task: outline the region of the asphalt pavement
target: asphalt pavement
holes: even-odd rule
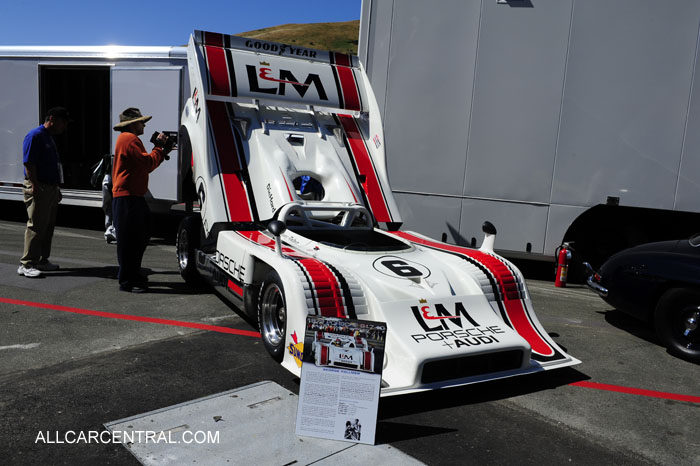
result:
[[[138,465],[137,461],[122,444],[96,443],[59,444],[45,441],[57,433],[103,431],[105,423],[269,380],[297,394],[299,380],[271,360],[265,351],[253,325],[211,290],[190,288],[180,279],[175,260],[172,219],[160,223],[161,236],[154,238],[144,258],[152,289],[148,294],[118,292],[115,246],[104,243],[96,209],[63,208],[55,236],[52,258],[62,269],[35,280],[16,275],[25,227],[16,204],[0,202],[0,218],[0,401],[0,463],[12,465]],[[380,401],[376,443],[385,448],[395,448],[426,464],[570,464],[575,465],[626,464],[698,465],[700,413],[700,366],[670,357],[648,328],[612,309],[592,293],[580,286],[558,289],[549,281],[527,280],[538,317],[559,344],[584,363],[571,368],[447,390],[385,398]],[[269,426],[270,443],[295,427],[293,423],[281,420]],[[235,445],[231,445],[231,464],[248,464]]]

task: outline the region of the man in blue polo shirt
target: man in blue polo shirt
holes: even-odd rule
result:
[[[17,274],[32,278],[41,276],[42,271],[54,271],[60,267],[48,261],[58,205],[61,199],[59,186],[61,175],[59,156],[53,136],[63,133],[66,129],[70,120],[68,112],[64,107],[55,107],[47,111],[44,124],[30,131],[24,139],[23,148],[23,162],[25,169],[25,179],[23,187],[24,201],[27,210],[28,218],[24,241],[24,251]]]

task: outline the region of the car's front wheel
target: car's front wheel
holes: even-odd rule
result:
[[[266,349],[275,361],[281,362],[284,355],[284,348],[286,333],[287,314],[286,307],[286,302],[283,285],[279,276],[275,271],[269,272],[262,285],[258,302],[258,319],[260,331],[263,343]]]
[[[176,241],[176,251],[179,271],[186,283],[192,286],[200,286],[202,281],[196,267],[196,249],[199,247],[201,234],[201,218],[197,215],[184,217],[179,226]]]
[[[684,288],[676,288],[668,291],[661,297],[656,308],[654,318],[657,334],[667,348],[670,353],[691,362],[700,363],[700,291]]]

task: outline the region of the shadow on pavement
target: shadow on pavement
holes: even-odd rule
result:
[[[558,370],[515,377],[452,388],[445,390],[436,390],[394,397],[382,398],[380,405],[379,420],[385,420],[406,415],[497,401],[546,390],[550,390],[576,382],[591,378],[580,371],[570,368],[563,368]]]
[[[62,267],[58,270],[53,272],[46,272],[43,276],[50,277],[92,277],[117,280],[118,266],[104,266],[102,267]]]
[[[615,327],[653,344],[660,344],[658,339],[652,326],[642,321],[615,309],[613,309],[606,311],[598,311],[598,313],[604,315],[606,322]]]
[[[433,436],[458,432],[458,429],[431,426],[397,422],[379,421],[377,425],[376,436],[378,440],[377,444],[388,444],[399,441],[411,440]]]

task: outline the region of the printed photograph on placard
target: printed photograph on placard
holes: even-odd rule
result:
[[[383,366],[385,341],[386,337],[386,324],[377,322],[336,318],[319,316],[308,316],[304,342],[304,348],[303,361],[315,364],[320,367],[325,366],[364,371],[370,373],[381,374]]]
[[[361,441],[361,425],[359,419],[355,419],[354,421],[350,420],[346,421],[346,425],[345,430],[344,439],[351,440]]]

